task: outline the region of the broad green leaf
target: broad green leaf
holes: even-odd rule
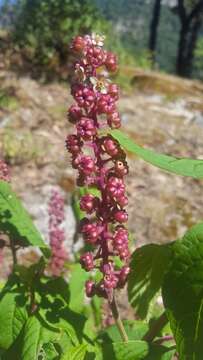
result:
[[[50,342],[51,343],[48,343],[44,344],[42,349],[42,353],[44,356],[44,360],[56,360],[58,355],[58,353],[55,348],[54,344]]]
[[[147,342],[141,341],[132,341],[124,342],[126,343],[119,341],[121,342],[117,342],[104,344],[102,348],[103,352],[103,359],[120,360],[139,360],[144,359],[147,354],[148,354],[149,348]]]
[[[172,329],[177,345],[180,360],[201,360],[203,355],[203,277],[203,223],[194,226],[186,233],[182,240],[176,241],[173,245],[173,260],[164,278],[163,285],[163,298]]]
[[[63,278],[51,279],[47,278],[43,278],[36,288],[37,289],[36,294],[38,301],[40,309],[40,315],[45,323],[49,327],[58,329],[67,335],[72,345],[78,345],[84,326],[86,320],[84,316],[75,312],[71,309],[69,304],[70,298],[70,292],[69,285]]]
[[[75,347],[71,347],[70,350],[69,348],[66,354],[64,354],[61,360],[83,360],[85,357],[87,349],[87,345],[86,344],[82,344]]]
[[[187,158],[178,158],[166,155],[160,154],[148,149],[142,147],[137,144],[126,135],[118,130],[112,130],[110,133],[120,144],[123,147],[128,151],[133,153],[140,157],[147,162],[157,167],[172,173],[178,174],[179,175],[192,177],[198,179],[203,178],[203,160],[198,160]]]
[[[92,313],[94,318],[94,322],[96,326],[100,326],[102,319],[102,306],[103,300],[102,298],[95,295],[91,300],[91,313]]]
[[[41,330],[41,326],[40,322],[36,319],[37,318],[33,316],[31,317],[30,317],[25,325],[23,333],[22,348],[21,359],[24,360],[37,360],[40,349],[40,345]]]
[[[70,298],[69,307],[73,310],[79,312],[83,309],[84,305],[84,292],[85,282],[88,278],[88,274],[82,269],[80,264],[74,264],[72,267],[71,275],[69,283],[70,293]]]
[[[41,248],[47,248],[47,246],[44,242],[40,234],[33,223],[29,215],[14,192],[12,190],[9,184],[3,181],[0,181],[0,230],[7,233],[14,240],[19,242],[24,245],[28,245],[37,246]]]
[[[27,317],[27,312],[24,306],[21,305],[21,301],[20,294],[15,292],[11,293],[7,293],[1,298],[0,303],[0,348],[7,350],[13,343],[16,339],[20,333],[22,328],[26,321]]]
[[[80,203],[79,198],[80,200],[80,194],[77,192],[79,191],[75,191],[72,196],[71,203],[74,215],[77,222],[78,222],[85,217],[85,213],[80,209]]]
[[[60,340],[59,340],[55,343],[57,343],[57,350],[60,354],[60,356],[61,356],[66,353],[71,346],[76,345],[72,343],[69,337],[65,331],[63,331],[61,335]]]
[[[97,338],[97,342],[103,350],[103,360],[110,358],[114,360],[127,359],[160,360],[171,360],[175,350],[164,346],[151,343],[150,344],[144,341],[140,341],[148,331],[149,327],[146,322],[140,321],[125,321],[123,322],[129,341],[124,349],[120,349],[121,344],[120,335],[115,325],[113,325],[101,332],[101,335]],[[119,344],[118,349],[116,349],[117,344]]]
[[[132,260],[130,265],[131,269],[128,281],[128,294],[129,300],[131,304],[135,309],[137,314],[142,318],[146,317],[148,312],[150,303],[154,297],[161,287],[163,279],[164,274],[168,267],[172,256],[171,245],[166,244],[166,245],[149,244],[135,250],[132,256]]]
[[[173,345],[171,348],[165,347],[167,346],[157,345],[152,343],[152,344],[149,345],[149,350],[148,355],[142,360],[172,360],[175,358],[173,357],[176,351],[175,347]]]
[[[102,307],[103,299],[95,295],[91,300],[90,304],[86,305],[83,312],[87,319],[84,329],[84,340],[86,337],[87,341],[91,338],[93,340],[96,336],[95,329],[99,328],[100,330],[102,319]]]
[[[20,360],[34,360],[38,359],[38,357],[39,353],[43,352],[43,344],[47,344],[52,342],[56,342],[60,340],[61,335],[59,331],[53,331],[40,321],[38,317],[33,315],[33,316],[29,317],[23,329],[23,335],[21,341],[21,353],[19,357]]]
[[[46,313],[48,314],[50,310],[48,306],[47,312],[46,310],[39,309],[41,311],[37,314],[37,318],[41,324],[42,329],[41,331],[41,335],[42,343],[44,344],[57,343],[57,351],[59,351],[62,355],[70,346],[75,345],[73,346],[78,345],[79,341],[77,337],[77,334],[73,326],[66,321],[62,319],[61,320],[60,311],[57,307],[55,305],[56,319],[58,318],[58,322],[53,322],[51,321],[52,317],[47,319]],[[44,350],[44,346],[43,344],[43,348]],[[49,319],[50,321],[47,320]]]
[[[36,289],[42,298],[42,299],[46,298],[47,301],[49,299],[50,306],[52,302],[60,299],[62,302],[61,306],[67,306],[69,303],[70,298],[70,294],[69,285],[64,278],[60,277],[53,279],[47,278],[41,278],[39,283],[37,284]]]

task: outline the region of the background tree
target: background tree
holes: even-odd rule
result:
[[[155,60],[155,54],[157,41],[157,37],[159,22],[161,10],[161,0],[155,0],[154,4],[153,13],[150,25],[150,29],[149,44],[149,48],[152,58],[153,63]]]
[[[199,77],[199,78],[203,79],[203,38],[200,38],[197,43],[197,45],[195,51],[195,73],[197,73]]]
[[[176,71],[178,75],[183,76],[191,76],[194,54],[199,32],[203,21],[203,0],[189,0],[191,1],[178,0],[177,11],[181,24],[180,34],[176,64]]]
[[[15,10],[15,17],[12,24],[11,35],[15,44],[19,46],[21,52],[31,65],[39,70],[43,68],[47,70],[55,68],[60,68],[67,65],[67,60],[69,55],[68,44],[72,38],[77,34],[91,33],[93,31],[108,32],[108,26],[106,22],[99,13],[96,7],[90,0],[16,0],[13,6]]]

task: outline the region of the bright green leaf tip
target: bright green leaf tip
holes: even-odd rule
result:
[[[187,158],[178,158],[162,154],[157,153],[151,150],[143,148],[137,144],[126,135],[118,130],[112,130],[110,133],[120,144],[123,147],[128,151],[134,153],[145,161],[155,166],[171,173],[174,173],[178,175],[191,177],[194,178],[199,179],[203,178],[203,160],[199,160]]]

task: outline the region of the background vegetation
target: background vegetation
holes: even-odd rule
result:
[[[202,54],[203,50],[203,2],[199,0],[123,0],[66,0],[44,1],[18,0],[4,0],[1,5],[1,13],[0,18],[1,28],[6,29],[10,40],[20,51],[27,63],[35,67],[34,72],[38,74],[46,69],[46,72],[55,72],[64,77],[68,76],[65,69],[69,55],[67,45],[71,37],[78,33],[88,33],[92,31],[105,33],[109,42],[108,46],[118,53],[122,63],[126,65],[133,65],[150,68],[153,64],[153,68],[187,77],[202,78],[203,60]]]

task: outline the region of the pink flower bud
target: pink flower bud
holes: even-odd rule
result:
[[[81,117],[81,118],[77,125],[77,131],[78,135],[82,137],[85,141],[91,140],[91,139],[95,134],[96,136],[96,128],[94,122],[94,120],[90,118],[85,117]]]
[[[87,297],[92,297],[95,293],[95,285],[93,281],[89,280],[87,280],[85,284],[86,292]]]
[[[72,44],[71,43],[71,48],[74,52],[79,53],[83,52],[85,48],[86,44],[86,42],[84,38],[80,36],[78,36],[74,38]]]
[[[119,88],[117,84],[109,84],[108,90],[108,94],[109,94],[116,100],[118,100],[119,96]]]
[[[97,208],[99,201],[99,199],[91,194],[85,194],[87,195],[83,195],[80,200],[80,207],[82,211],[84,211],[89,214],[93,213]]]
[[[118,279],[118,287],[121,288],[125,286],[127,279],[128,276],[130,272],[130,267],[125,265],[125,266],[122,267],[119,274]]]
[[[121,124],[121,119],[120,121],[119,113],[117,111],[113,111],[115,112],[108,114],[107,121],[108,125],[113,129],[117,129],[120,128]]]
[[[77,86],[73,87],[72,92],[73,95],[79,106],[79,107],[83,107],[86,109],[90,108],[93,104],[95,100],[95,96],[94,91],[87,87],[83,85],[79,85],[79,83]]]
[[[81,221],[81,232],[83,235],[87,243],[89,243],[93,245],[99,240],[99,236],[102,230],[102,229],[101,225],[95,222],[95,223],[90,221],[90,220],[86,218]]]
[[[115,72],[117,69],[117,59],[115,55],[113,53],[109,52],[108,52],[106,57],[105,64],[106,67],[108,71],[113,72]]]
[[[114,213],[114,217],[115,221],[119,222],[120,223],[124,223],[128,221],[128,215],[126,211],[124,210],[119,210],[115,212]]]
[[[124,195],[123,195],[116,199],[117,201],[117,202],[121,208],[122,208],[128,205],[128,198]]]
[[[81,157],[79,161],[78,167],[79,171],[85,174],[86,175],[88,175],[92,173],[93,171],[94,173],[95,168],[95,164],[93,159],[89,156],[84,155],[82,156]]]
[[[115,102],[114,98],[107,94],[101,94],[97,101],[97,110],[99,114],[100,114],[104,113],[109,114],[115,111]]]
[[[94,47],[88,47],[87,54],[87,60],[90,64],[96,68],[103,65],[105,61],[106,57],[106,53],[104,52],[102,48],[93,46]]]
[[[81,148],[83,144],[79,137],[76,135],[68,135],[66,139],[66,147],[68,151],[74,155],[76,155],[80,153],[81,149]]]
[[[119,151],[119,145],[117,144],[115,140],[114,140],[110,137],[106,137],[103,142],[102,147],[103,151],[104,151],[109,155],[113,157],[116,157],[114,156],[118,155]]]
[[[115,177],[110,177],[108,180],[107,186],[107,190],[110,195],[111,196],[117,198],[124,195],[125,190],[125,186],[122,179]]]
[[[82,255],[81,255],[80,260],[81,266],[85,269],[83,270],[90,271],[94,269],[94,264],[93,257],[92,253],[88,252],[86,253]]]
[[[81,118],[82,114],[81,108],[77,105],[71,105],[71,107],[69,109],[68,114],[68,118],[70,122],[74,124]]]

